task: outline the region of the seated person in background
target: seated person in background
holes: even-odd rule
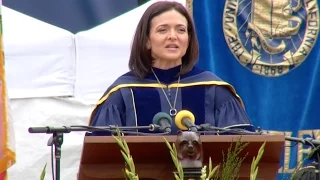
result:
[[[199,53],[198,42],[193,21],[185,7],[177,2],[164,1],[152,4],[143,14],[137,26],[132,46],[129,62],[130,71],[117,79],[106,91],[97,104],[91,115],[89,126],[106,126],[110,125],[127,126],[146,126],[150,125],[155,114],[159,112],[165,112],[171,115],[173,119],[179,110],[187,110],[193,113],[196,119],[195,124],[209,123],[213,126],[224,127],[239,124],[251,124],[245,111],[243,103],[233,87],[210,72],[202,70],[195,66]],[[172,125],[172,134],[176,134],[178,130],[174,123]],[[100,134],[96,131],[96,135]]]

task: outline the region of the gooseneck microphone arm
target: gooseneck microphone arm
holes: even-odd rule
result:
[[[131,130],[148,129],[151,131],[156,131],[160,127],[159,125],[151,124],[148,126],[117,126],[113,125],[105,126],[88,126],[82,125],[72,126],[52,127],[48,126],[44,127],[31,127],[28,129],[29,133],[45,133],[49,134],[57,132],[64,133],[69,133],[72,131],[85,131],[89,132],[104,131],[114,132],[117,128],[121,131],[122,130]]]
[[[192,123],[191,122],[188,118],[183,118],[182,120],[182,124],[189,128],[190,131],[194,132],[198,132],[198,128]]]
[[[211,133],[220,134],[227,133],[241,135],[261,135],[262,133],[262,131],[255,132],[246,130],[244,129],[237,128],[231,129],[224,128],[212,126],[211,124],[202,124],[198,126],[198,129],[202,130],[201,133]]]
[[[296,142],[302,143],[302,144],[314,146],[317,145],[317,146],[320,145],[320,141],[312,139],[313,138],[308,138],[302,139],[304,138],[300,138],[285,136],[285,140]]]
[[[106,126],[100,127],[102,126],[72,126],[52,127],[48,126],[44,127],[31,127],[28,129],[29,133],[41,133],[52,134],[52,136],[48,141],[48,146],[53,146],[54,144],[55,152],[55,170],[52,174],[54,180],[54,173],[55,175],[55,180],[60,180],[60,167],[61,151],[61,147],[63,143],[63,134],[65,133],[69,133],[73,131],[77,131],[94,132],[99,131],[116,132],[116,129],[119,129],[121,133],[127,134],[144,135],[165,135],[169,134],[168,132],[160,133],[143,133],[139,132],[125,131],[126,130],[134,130],[147,129],[151,131],[157,131],[160,127],[161,126],[155,124],[151,124],[148,126],[126,126],[120,127],[112,125]]]

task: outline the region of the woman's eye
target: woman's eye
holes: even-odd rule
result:
[[[165,29],[160,29],[157,31],[161,32],[165,32],[167,30]]]

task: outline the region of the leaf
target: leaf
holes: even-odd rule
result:
[[[123,157],[124,158],[126,163],[129,164],[129,156],[128,158],[127,154],[123,153],[125,152],[121,150],[121,153]]]
[[[131,173],[129,171],[126,167],[125,170],[126,177],[130,178],[129,174]]]
[[[129,157],[130,163],[130,168],[131,172],[135,173],[135,167],[132,156]]]
[[[258,171],[258,167],[254,172],[250,174],[250,180],[256,180]]]
[[[258,171],[259,167],[257,167],[254,174],[254,180],[257,178]]]
[[[170,150],[170,151],[174,151],[173,150],[169,142],[163,137],[167,146]]]
[[[172,147],[174,155],[177,156],[177,152],[176,147],[174,143],[172,143]]]
[[[125,149],[126,154],[130,154],[130,151],[128,146],[126,142],[127,141],[123,141],[124,151]]]
[[[264,152],[264,148],[266,143],[265,141],[262,146],[260,148],[258,152],[258,157],[257,155],[256,164],[254,165],[258,165],[257,164],[260,160]]]
[[[174,173],[174,176],[176,180],[183,180],[181,179],[180,179],[178,175],[176,174],[178,173]]]
[[[212,161],[210,156],[209,158],[209,174],[211,172],[212,168]]]
[[[181,162],[177,163],[179,164],[179,175],[182,180],[184,179],[184,175],[182,166]]]
[[[121,138],[118,138],[112,135],[114,139],[115,139],[117,143],[121,148],[122,149],[124,149],[124,147],[120,139]]]
[[[178,167],[178,161],[172,152],[170,152],[171,156],[173,162],[176,167],[177,169]]]
[[[249,172],[253,173],[254,172],[255,164],[255,158],[254,156],[251,164],[251,171]]]
[[[40,180],[44,180],[46,173],[47,162],[43,168],[42,172],[40,176]]]
[[[211,171],[209,171],[208,179],[212,178],[217,171],[219,169],[220,165],[218,165]]]
[[[251,180],[256,180],[256,179],[258,172],[258,164],[261,159],[264,152],[264,150],[266,142],[265,141],[259,149],[258,154],[256,158],[254,156],[253,158],[251,166],[250,179]]]
[[[183,180],[183,170],[182,166],[177,157],[177,151],[174,143],[172,143],[172,147],[169,142],[164,138],[166,144],[170,151],[170,154],[173,162],[176,168],[179,175],[179,177],[176,173],[175,175],[176,179],[179,178],[177,179],[181,179]]]
[[[125,155],[125,152],[121,150],[121,153],[123,157],[124,158],[126,163],[127,163],[129,167],[132,172],[135,172],[135,167],[134,166],[132,157],[127,155],[126,153]]]

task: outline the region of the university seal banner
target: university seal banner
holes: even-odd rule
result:
[[[271,133],[279,133],[295,137],[320,139],[320,121],[318,113],[320,109],[320,49],[319,30],[319,0],[223,0],[219,1],[203,0],[193,0],[188,2],[193,15],[200,44],[200,51],[199,66],[211,71],[233,85],[244,102],[249,116],[254,124]],[[279,179],[285,179],[283,175],[290,174],[311,150],[309,146],[286,142],[279,172]]]
[[[287,0],[244,0],[238,1],[226,1],[223,14],[223,32],[229,48],[237,60],[246,68],[255,73],[266,76],[280,76],[288,72],[301,64],[307,57],[314,46],[318,35],[319,25],[319,17],[316,0],[310,1],[309,0],[303,1],[299,0],[295,1]]]

